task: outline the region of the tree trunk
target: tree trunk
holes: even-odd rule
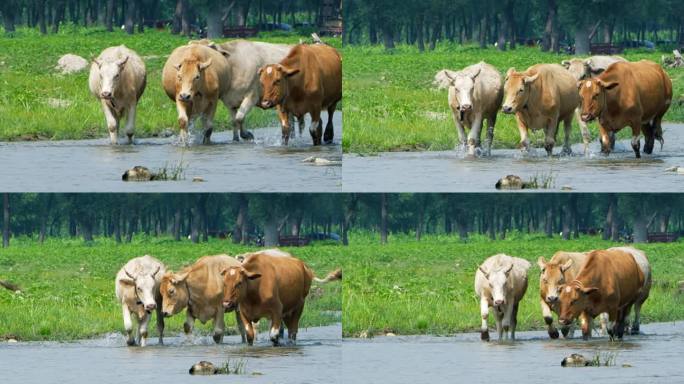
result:
[[[390,50],[395,48],[394,37],[394,33],[393,28],[389,25],[383,24],[382,28],[383,42],[384,46],[386,50]]]
[[[241,243],[243,239],[243,235],[247,235],[246,231],[246,227],[248,211],[248,200],[243,194],[238,195],[239,203],[239,209],[238,214],[236,218],[235,226],[233,232],[232,241],[235,245]]]
[[[194,243],[199,243],[200,237],[201,215],[200,210],[198,206],[193,206],[191,209],[191,216],[192,220],[191,225],[191,241]]]
[[[126,15],[125,24],[125,29],[126,33],[130,35],[134,33],[134,29],[136,10],[136,0],[128,0],[127,3]]]
[[[208,12],[207,17],[207,38],[212,39],[223,38],[223,30],[222,9],[218,9],[213,11]]]
[[[105,23],[106,29],[109,33],[113,31],[113,27],[114,11],[115,11],[114,4],[114,0],[107,0],[106,6],[105,19]]]
[[[425,50],[424,35],[424,18],[425,18],[424,14],[420,14],[419,13],[418,18],[416,25],[416,38],[418,46],[418,48],[420,52],[424,52]]]
[[[575,55],[586,55],[590,54],[590,30],[591,26],[586,24],[586,22],[578,24],[575,28]]]
[[[56,1],[52,28],[52,33],[54,34],[58,33],[59,29],[59,24],[64,20],[65,6],[65,0],[54,0]]]
[[[278,218],[273,215],[267,219],[264,228],[264,247],[271,247],[278,246],[278,240],[279,236],[278,231]]]
[[[181,209],[180,207],[176,207],[174,214],[173,229],[174,240],[176,241],[180,241],[181,239],[181,226],[182,216]]]
[[[37,16],[37,22],[39,26],[40,33],[44,35],[47,34],[47,28],[45,14],[45,0],[37,0],[35,4],[37,9],[36,8]]]
[[[113,218],[114,222],[113,225],[113,229],[115,240],[117,244],[120,244],[122,240],[121,235],[121,211],[117,209],[116,213],[115,213]]]
[[[546,210],[545,223],[545,232],[547,237],[552,238],[553,236],[553,221],[554,217],[553,216],[554,211],[552,205],[549,205]]]
[[[371,45],[376,45],[377,43],[377,33],[375,17],[371,17],[369,21],[369,41]]]
[[[388,217],[387,206],[387,195],[383,192],[380,197],[381,197],[380,208],[381,213],[380,222],[380,228],[381,244],[387,244],[388,233],[387,221]]]
[[[3,193],[3,248],[9,247],[10,241],[10,208],[9,193]]]
[[[420,204],[417,220],[415,231],[415,237],[417,241],[420,241],[421,239],[423,228],[424,222],[423,224],[424,218],[425,208],[424,204]]]
[[[545,52],[550,51],[557,52],[557,46],[554,50],[554,35],[558,33],[556,32],[557,28],[557,9],[556,0],[547,0],[547,13],[545,27],[541,46],[541,50]]]
[[[637,215],[634,220],[633,225],[633,243],[643,243],[647,242],[647,234],[648,218],[644,215]]]
[[[184,0],[177,0],[176,3],[173,20],[171,32],[173,34],[180,34],[182,27],[182,23],[184,8]]]

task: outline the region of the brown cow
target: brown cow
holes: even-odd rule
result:
[[[559,321],[562,325],[567,326],[576,318],[580,317],[583,336],[587,340],[591,335],[590,325],[592,318],[607,311],[611,325],[608,330],[609,336],[621,339],[624,333],[624,326],[626,318],[632,306],[640,297],[644,283],[644,274],[631,253],[618,249],[598,250],[589,252],[582,268],[574,280],[561,288],[559,303],[560,310]]]
[[[223,305],[226,310],[230,310],[239,307],[241,320],[245,327],[248,345],[252,345],[255,337],[255,332],[252,323],[259,321],[263,317],[271,318],[270,338],[274,345],[278,344],[283,321],[287,327],[289,339],[294,342],[297,334],[299,321],[313,279],[323,282],[341,279],[341,273],[333,273],[323,280],[315,279],[312,271],[304,262],[291,256],[285,256],[279,251],[275,255],[268,250],[246,254],[242,265],[226,268],[221,273],[224,277],[224,294]]]
[[[221,343],[224,332],[224,309],[222,305],[223,297],[223,279],[220,273],[226,268],[242,265],[239,261],[227,255],[203,256],[193,264],[178,273],[168,272],[161,278],[160,290],[162,297],[162,312],[165,318],[174,315],[187,308],[184,330],[187,335],[191,334],[195,319],[199,319],[204,325],[209,319],[213,320],[214,330],[213,338],[216,343]],[[236,310],[236,321],[244,343],[245,341],[245,332],[240,321],[239,314]]]
[[[586,122],[598,119],[603,153],[608,154],[611,150],[611,144],[610,133],[616,132],[627,126],[632,127],[632,147],[637,158],[640,158],[640,133],[643,132],[645,139],[644,152],[648,154],[652,153],[655,138],[659,140],[662,148],[663,143],[661,122],[663,116],[669,108],[672,98],[672,83],[670,79],[659,65],[651,61],[642,60],[638,62],[618,62],[611,65],[600,75],[594,78],[581,81],[577,84],[582,101],[582,110],[581,119]]]
[[[504,88],[505,97],[502,108],[503,112],[509,114],[515,113],[521,140],[520,144],[523,150],[527,151],[529,147],[528,129],[536,130],[543,129],[545,134],[545,148],[548,155],[552,155],[555,139],[560,122],[564,122],[564,130],[565,136],[563,152],[567,154],[571,153],[570,139],[573,114],[580,103],[580,99],[576,89],[576,79],[564,68],[557,64],[539,64],[529,67],[525,72],[516,72],[514,68],[510,68],[507,73]],[[585,152],[588,146],[589,136],[585,126],[582,131],[585,147]]]
[[[265,109],[276,107],[282,128],[282,137],[284,144],[288,144],[290,133],[290,116],[294,116],[301,122],[305,114],[309,113],[311,117],[311,124],[309,129],[314,145],[320,145],[322,137],[326,144],[332,143],[334,133],[333,128],[333,116],[337,103],[342,99],[342,68],[340,55],[334,48],[321,44],[308,45],[300,44],[291,49],[287,56],[278,64],[267,65],[259,69],[260,80],[263,87],[263,95],[259,105]],[[327,109],[328,119],[324,135],[322,135],[322,121],[320,117],[321,109]]]

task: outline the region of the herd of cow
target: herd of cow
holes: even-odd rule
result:
[[[342,84],[341,57],[335,49],[318,40],[311,44],[290,45],[238,40],[217,44],[207,40],[199,40],[177,48],[171,54],[163,67],[162,84],[167,95],[176,104],[181,143],[188,143],[188,128],[197,117],[203,121],[203,143],[209,143],[213,129],[215,112],[219,101],[226,105],[233,122],[233,141],[253,139],[253,135],[243,127],[247,113],[256,105],[264,109],[276,108],[282,128],[282,141],[286,146],[293,132],[291,120],[297,119],[301,136],[304,125],[304,116],[310,113],[311,121],[309,129],[314,145],[333,142],[333,114],[342,96]],[[125,132],[130,144],[133,140],[137,106],[146,86],[146,68],[141,56],[122,45],[105,49],[92,63],[89,78],[90,91],[101,103],[112,144],[117,144],[119,123],[126,116]],[[321,110],[328,110],[328,122],[323,133],[321,115]]]
[[[515,114],[520,136],[520,146],[526,152],[529,148],[528,130],[543,130],[545,135],[545,149],[548,155],[552,155],[560,123],[564,123],[564,137],[563,154],[572,153],[570,140],[573,116],[577,118],[583,139],[586,154],[591,137],[586,123],[597,120],[603,153],[608,154],[614,148],[616,132],[628,126],[633,130],[631,144],[637,159],[641,156],[639,135],[644,134],[645,142],[643,151],[648,154],[652,153],[655,139],[664,144],[661,122],[672,101],[672,82],[660,65],[648,60],[630,62],[618,56],[594,56],[587,59],[566,60],[561,64],[537,64],[520,73],[511,67],[507,72],[504,80],[496,68],[484,62],[468,66],[460,71],[442,70],[435,75],[435,83],[442,88],[448,88],[448,102],[452,112],[459,139],[459,146],[466,146],[468,153],[472,155],[482,150],[480,143],[482,126],[487,119],[487,132],[483,153],[490,154],[497,113]]]
[[[621,339],[626,331],[632,334],[639,334],[641,306],[648,297],[652,282],[650,265],[644,252],[632,247],[616,247],[603,250],[593,250],[585,253],[575,252],[557,252],[548,262],[541,256],[537,263],[541,270],[540,281],[541,310],[551,338],[559,338],[559,331],[554,327],[552,312],[557,313],[563,337],[572,337],[574,321],[579,318],[583,339],[591,337],[593,318],[600,316],[603,332],[607,332],[611,338]],[[499,339],[515,338],[518,307],[528,287],[528,271],[531,265],[527,260],[502,254],[498,254],[487,258],[475,273],[475,290],[480,299],[481,325],[481,339],[489,341],[488,317],[489,307],[493,307]],[[635,314],[631,326],[627,326],[627,318],[633,306]]]
[[[164,318],[174,315],[186,308],[185,335],[191,335],[195,318],[204,323],[213,320],[213,338],[216,343],[221,343],[224,332],[224,313],[235,311],[237,325],[244,342],[252,345],[255,338],[255,324],[263,317],[271,320],[270,339],[276,346],[284,336],[283,325],[287,327],[289,340],[295,343],[298,330],[298,325],[312,282],[324,283],[342,279],[342,273],[339,269],[330,273],[323,279],[318,279],[307,265],[288,253],[276,248],[238,255],[234,258],[227,255],[205,256],[177,273],[167,270],[162,262],[148,255],[131,259],[117,273],[115,281],[116,296],[122,307],[124,326],[127,336],[127,345],[136,345],[136,332],[139,346],[145,346],[148,334],[148,324],[152,316],[152,311],[156,311],[156,318],[159,342],[163,344]],[[133,328],[133,318],[137,321],[137,333]]]

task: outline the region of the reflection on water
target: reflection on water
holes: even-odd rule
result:
[[[196,145],[186,147],[175,144],[176,138],[136,139],[136,145],[110,146],[106,138],[92,140],[48,141],[0,143],[0,184],[6,192],[229,192],[237,191],[324,192],[339,190],[341,183],[341,166],[317,166],[301,161],[312,156],[341,161],[342,114],[337,112],[334,119],[335,135],[334,144],[314,147],[307,129],[284,147],[280,145],[281,128],[263,128],[251,130],[255,137],[253,142],[232,143],[232,131],[212,134],[213,145]],[[182,163],[185,169],[185,180],[136,183],[125,183],[121,181],[121,176],[125,170],[137,165],[145,166],[154,171],[164,167],[173,168]],[[206,182],[192,182],[193,177],[200,177]]]
[[[184,337],[165,337],[165,345],[156,345],[156,340],[150,339],[151,345],[147,347],[126,347],[124,337],[115,333],[99,339],[65,343],[51,342],[35,342],[12,344],[0,343],[0,370],[3,383],[119,383],[128,382],[151,383],[176,383],[217,381],[233,383],[336,383],[340,375],[341,347],[341,325],[299,329],[297,346],[271,347],[267,333],[262,333],[253,347],[241,345],[239,336],[224,337],[224,344],[216,345],[208,337],[196,338],[189,344]],[[246,375],[189,377],[188,371],[191,365],[201,360],[208,360],[219,366],[228,361],[234,362],[242,360],[246,362]]]
[[[565,185],[577,191],[588,192],[680,192],[684,184],[684,175],[664,171],[673,166],[684,166],[684,124],[664,124],[665,145],[662,150],[657,142],[653,155],[642,154],[642,159],[636,159],[628,141],[617,141],[615,151],[607,157],[601,154],[598,141],[591,142],[589,155],[584,157],[582,144],[573,145],[574,155],[547,157],[543,149],[533,149],[523,156],[519,150],[509,149],[493,149],[491,157],[469,158],[456,151],[384,153],[374,156],[344,155],[343,187],[346,191],[389,192],[495,192],[494,186],[500,178],[510,174],[527,178],[553,176],[555,188],[548,191],[557,191]]]
[[[500,343],[496,342],[484,343],[479,340],[479,333],[465,334],[454,337],[411,336],[403,337],[380,337],[368,340],[345,339],[343,343],[343,382],[408,384],[421,383],[557,383],[684,383],[684,370],[681,363],[684,352],[684,321],[675,323],[642,324],[642,336],[625,336],[625,342],[611,342],[606,338],[598,338],[587,342],[580,340],[550,340],[545,332],[518,332],[516,342]],[[616,366],[606,367],[562,368],[560,364],[563,358],[572,353],[579,353],[590,359],[598,353],[615,357]]]

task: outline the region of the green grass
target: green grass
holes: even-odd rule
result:
[[[510,67],[522,70],[536,63],[558,63],[571,56],[540,52],[537,48],[520,48],[513,51],[500,52],[493,48],[483,49],[472,46],[461,46],[449,43],[441,43],[435,51],[421,54],[415,47],[402,45],[388,53],[381,47],[359,46],[348,46],[344,48],[343,87],[347,107],[345,113],[345,132],[343,140],[344,153],[371,153],[383,151],[430,150],[448,150],[454,148],[457,138],[456,131],[447,102],[447,90],[436,90],[432,83],[435,73],[444,68],[457,70],[483,60],[495,66],[503,73]],[[499,114],[495,130],[493,147],[498,148],[514,148],[519,141],[519,133],[513,116]],[[673,80],[675,100],[684,95],[684,68],[666,70]],[[629,51],[622,55],[629,60],[649,59],[660,63],[661,52]],[[684,121],[684,108],[675,102],[665,117],[667,121]],[[539,131],[531,135],[531,144],[543,148],[543,133]],[[581,142],[581,137],[575,121],[572,142]],[[594,122],[590,126],[592,137],[596,138],[598,128]]]
[[[148,84],[139,105],[135,132],[137,137],[155,136],[168,129],[178,132],[176,106],[165,94],[161,85],[161,72],[166,59],[173,49],[188,42],[188,38],[172,35],[166,31],[147,30],[144,34],[127,35],[119,30],[109,33],[101,29],[84,29],[67,25],[58,35],[41,36],[35,30],[20,29],[13,38],[0,37],[0,115],[2,119],[0,126],[0,140],[67,139],[102,138],[109,137],[99,102],[89,93],[88,82],[89,68],[76,74],[61,75],[54,69],[60,56],[69,53],[76,54],[90,61],[107,47],[124,44],[138,53],[144,60],[147,68]],[[275,112],[254,108],[247,117],[246,127],[250,129],[278,124]],[[294,34],[271,33],[260,35],[256,40],[278,43],[297,43],[302,39],[310,42],[310,37]],[[232,130],[226,107],[218,107],[214,131]],[[47,104],[50,99],[64,100],[68,105],[54,107]],[[339,39],[326,39],[332,45],[339,45]]]
[[[518,314],[518,330],[545,329],[539,304],[539,271],[535,261],[540,255],[549,259],[557,250],[578,251],[608,247],[618,245],[595,237],[583,237],[578,240],[564,241],[557,238],[548,239],[540,235],[524,235],[509,233],[506,240],[492,241],[480,236],[473,236],[468,243],[460,242],[457,236],[428,236],[418,242],[407,236],[392,236],[386,246],[377,245],[377,239],[351,237],[352,244],[346,253],[345,278],[343,289],[343,336],[358,337],[362,332],[370,335],[391,332],[402,335],[411,334],[428,334],[445,335],[459,332],[480,330],[479,300],[474,292],[474,276],[477,266],[489,256],[499,253],[525,258],[533,263],[529,276],[529,285]],[[642,322],[671,321],[684,319],[684,295],[677,292],[677,282],[684,277],[684,242],[664,244],[640,244],[636,246],[645,251],[651,262],[654,282],[650,297],[643,306]],[[494,328],[494,320],[490,315],[490,326]]]
[[[117,244],[109,240],[97,239],[92,246],[84,245],[83,240],[50,240],[41,246],[27,240],[14,240],[10,248],[2,250],[0,254],[0,279],[9,280],[19,285],[23,293],[17,294],[0,288],[0,336],[10,334],[18,336],[21,340],[67,340],[94,337],[111,332],[123,332],[121,310],[114,293],[114,279],[117,272],[126,261],[134,257],[149,254],[161,259],[170,269],[177,270],[204,255],[224,253],[235,254],[253,250],[253,247],[236,246],[228,241],[212,240],[207,243],[193,244],[188,241],[176,242],[171,239],[146,238],[141,236],[130,244]],[[341,284],[336,282],[323,285],[313,285],[299,326],[304,327],[324,325],[339,322],[339,312],[341,308]],[[310,247],[288,249],[297,257],[303,260],[321,277],[334,269],[341,266],[339,257],[342,252],[339,246],[314,245]],[[185,318],[184,314],[178,314],[166,320],[166,335],[176,335],[182,331],[182,324]],[[225,316],[227,332],[236,332],[234,315],[229,314]],[[196,320],[196,329],[204,334],[211,334],[210,322],[203,326]],[[149,331],[156,335],[156,327],[152,324]],[[261,326],[267,326],[268,321],[262,321]]]

